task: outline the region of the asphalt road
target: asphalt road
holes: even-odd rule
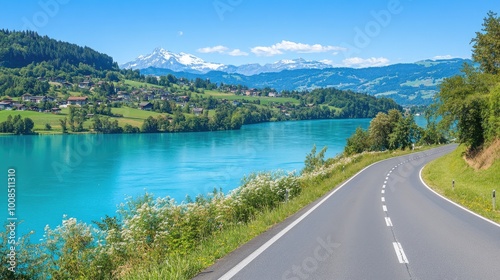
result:
[[[475,215],[442,198],[427,188],[420,179],[420,171],[426,163],[453,150],[456,146],[450,145],[423,152],[386,160],[367,167],[339,188],[282,223],[233,252],[199,275],[194,279],[291,279],[295,280],[306,279],[439,279],[443,280],[476,279],[500,279],[500,226]]]

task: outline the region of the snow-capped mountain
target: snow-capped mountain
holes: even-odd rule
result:
[[[141,55],[134,61],[121,65],[122,68],[129,69],[143,69],[151,67],[169,69],[173,71],[181,71],[197,73],[203,73],[224,68],[224,64],[210,63],[206,62],[200,58],[193,55],[182,52],[178,54],[169,51],[162,48],[155,48],[151,54],[145,55]]]
[[[320,69],[331,68],[331,65],[316,61],[309,61],[302,58],[290,60],[282,60],[272,63],[261,65],[256,63],[237,66],[206,62],[202,59],[191,54],[183,53],[176,54],[167,50],[160,48],[156,48],[151,54],[145,55],[141,55],[134,61],[121,65],[122,68],[129,69],[145,69],[150,67],[168,69],[176,72],[205,73],[212,71],[222,71],[228,73],[235,73],[245,75],[254,75],[262,73],[275,72],[280,72],[284,70],[309,69]]]

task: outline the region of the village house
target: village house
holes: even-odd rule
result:
[[[119,100],[126,101],[130,101],[130,94],[124,91],[119,91],[117,94],[117,99]]]
[[[0,110],[8,110],[12,109],[12,103],[3,101],[0,101]]]
[[[20,111],[24,111],[26,110],[26,106],[23,104],[12,104],[12,108]]]
[[[78,97],[72,96],[67,99],[67,105],[70,105],[83,106],[87,104],[88,97]]]
[[[170,94],[169,92],[165,92],[161,94],[160,95],[160,99],[163,100],[170,100]]]
[[[153,104],[152,104],[149,102],[142,102],[140,103],[139,104],[139,109],[147,111],[151,111],[153,108]]]
[[[202,115],[204,110],[202,109],[204,108],[193,108],[192,111],[193,109],[193,114],[196,116]]]
[[[148,90],[149,91],[144,91],[140,94],[143,96],[141,96],[143,101],[147,101],[154,100],[155,98],[154,94],[153,92]]]
[[[249,89],[245,91],[244,92],[245,95],[248,96],[258,96],[259,94],[259,92],[254,88],[250,88],[252,89]]]
[[[93,85],[94,84],[90,81],[82,81],[84,82],[80,82],[78,85],[79,88],[86,89],[90,89]]]
[[[55,77],[57,78],[52,78],[51,81],[53,82],[60,83],[64,83],[65,81],[65,79],[60,77]]]
[[[188,102],[189,100],[189,96],[185,96],[186,95],[182,96],[177,96],[176,99],[177,102]]]
[[[25,102],[30,102],[31,100],[32,95],[28,93],[24,94],[20,97],[22,97],[22,101]]]
[[[32,96],[31,94],[27,93],[23,95],[22,96],[22,101],[25,102],[30,102],[38,104],[45,102],[51,102],[55,101],[55,98],[48,96]]]
[[[62,84],[62,88],[63,87],[67,89],[71,89],[73,86],[71,83],[67,82],[63,82]]]

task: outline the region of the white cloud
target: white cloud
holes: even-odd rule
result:
[[[338,51],[343,51],[346,49],[341,47],[335,46],[324,46],[320,44],[315,44],[311,45],[307,44],[294,42],[290,41],[282,40],[282,41],[271,46],[258,46],[251,49],[251,52],[259,56],[271,56],[281,54],[286,51],[290,52],[305,53],[319,53],[324,52],[335,51],[332,53],[337,55]]]
[[[385,66],[389,64],[389,59],[382,57],[376,58],[374,57],[365,59],[358,57],[352,57],[354,58],[349,58],[342,61],[344,66],[349,67],[359,68],[372,67],[381,66]]]
[[[449,55],[443,55],[441,56],[436,56],[431,59],[436,60],[450,59],[454,58],[453,56]]]
[[[184,34],[183,31],[178,31],[178,35],[181,36],[185,35]]]
[[[235,49],[227,53],[228,55],[233,56],[248,56],[248,53],[240,50],[241,49]]]
[[[225,46],[219,45],[218,46],[208,47],[198,49],[197,51],[201,53],[213,53],[226,54],[232,56],[246,56],[249,54],[246,52],[242,51],[239,49],[235,49],[231,50]]]
[[[344,50],[343,48],[335,46],[325,46],[318,44],[311,45],[307,44],[299,43],[283,40],[283,41],[272,46],[280,50],[296,52],[301,53],[317,53],[322,52],[335,51]]]
[[[251,48],[251,52],[257,55],[258,56],[272,56],[280,54],[284,54],[280,50],[272,47],[259,46]]]
[[[224,53],[229,49],[226,47],[221,45],[217,45],[219,46],[209,47],[201,48],[197,50],[198,52],[203,53]]]

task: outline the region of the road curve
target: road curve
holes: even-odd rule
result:
[[[420,179],[419,173],[426,163],[455,149],[456,144],[382,161],[367,167],[344,184],[290,218],[236,250],[194,278],[198,280],[213,279],[373,279],[500,279],[500,225],[481,218],[449,202],[428,189]]]

